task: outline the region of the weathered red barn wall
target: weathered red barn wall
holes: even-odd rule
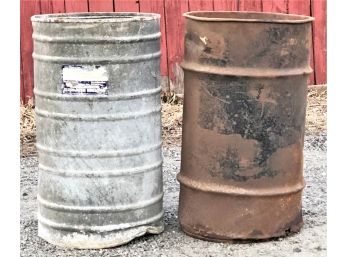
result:
[[[310,84],[325,84],[327,79],[326,70],[326,0],[21,0],[20,20],[20,40],[21,62],[20,69],[21,82],[20,86],[21,90],[21,101],[25,103],[33,96],[33,67],[32,52],[33,48],[32,37],[32,30],[30,17],[35,14],[74,12],[106,12],[121,11],[140,12],[152,12],[161,14],[161,49],[162,53],[161,60],[161,75],[169,77],[170,85],[170,89],[178,93],[182,93],[182,71],[179,65],[182,60],[183,54],[184,24],[184,19],[182,15],[184,12],[196,10],[235,11],[249,11],[276,12],[297,14],[301,14],[315,17],[312,33],[313,34],[311,64],[314,71],[310,79]]]

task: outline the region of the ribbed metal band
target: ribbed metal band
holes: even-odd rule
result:
[[[158,113],[162,112],[161,111],[161,106],[158,107],[151,110],[150,110],[138,112],[120,113],[116,114],[98,114],[100,115],[94,114],[71,114],[52,112],[41,110],[40,109],[36,107],[35,110],[36,115],[39,116],[52,119],[61,120],[90,121],[110,121],[121,120],[134,119]]]
[[[145,61],[159,58],[161,55],[161,51],[153,53],[140,55],[128,57],[121,57],[123,56],[115,57],[76,57],[58,56],[54,56],[42,55],[34,53],[33,54],[33,59],[37,61],[48,62],[52,63],[77,64],[82,64],[80,63],[89,64],[116,64],[133,63]]]
[[[40,171],[42,171],[55,175],[67,177],[76,177],[101,178],[105,177],[109,178],[112,177],[116,177],[132,175],[143,173],[150,171],[155,171],[159,168],[162,167],[163,161],[159,161],[151,165],[144,165],[144,166],[127,169],[102,170],[97,170],[93,171],[89,170],[82,170],[84,171],[78,170],[65,170],[44,166],[44,165],[40,163],[38,167]]]
[[[145,201],[135,203],[116,206],[74,206],[59,204],[45,200],[39,195],[37,195],[37,199],[39,204],[44,207],[50,209],[66,212],[92,213],[103,213],[120,212],[137,210],[142,208],[146,208],[159,202],[163,199],[163,193],[162,193],[150,199],[144,200]]]
[[[99,150],[97,151],[90,151],[68,150],[60,150],[48,147],[37,143],[36,146],[39,152],[57,156],[79,157],[82,158],[107,158],[127,156],[131,156],[145,153],[154,151],[155,150],[160,149],[162,145],[161,141],[160,143],[152,145],[145,147],[134,148],[130,149],[118,150],[103,151]]]
[[[65,36],[67,37],[55,36],[50,36],[33,33],[32,38],[36,41],[40,42],[57,43],[74,43],[78,44],[80,43],[89,44],[112,43],[127,43],[140,42],[156,40],[160,38],[161,34],[159,31],[158,33],[143,35],[131,36],[109,37],[96,36],[94,37],[71,37]]]
[[[121,230],[129,228],[135,227],[152,223],[162,219],[164,213],[163,211],[158,214],[150,218],[143,220],[128,223],[111,225],[100,226],[78,225],[73,225],[62,223],[58,223],[45,218],[38,214],[38,221],[42,224],[52,228],[63,230],[73,231],[77,231],[82,232],[80,231],[93,232],[108,232],[116,230]]]
[[[71,95],[55,93],[47,92],[42,91],[35,88],[34,91],[36,97],[41,97],[47,99],[62,101],[93,101],[91,100],[100,101],[100,100],[107,101],[111,101],[124,100],[133,99],[154,95],[159,94],[161,91],[161,87],[156,87],[158,88],[144,90],[136,92],[119,94],[109,95]]]
[[[195,180],[191,178],[184,176],[179,173],[177,176],[177,180],[183,185],[191,189],[206,192],[221,194],[235,195],[255,197],[284,195],[296,193],[302,191],[305,186],[304,180],[299,183],[286,188],[282,187],[278,188],[248,189],[227,185],[222,185],[214,183],[209,183]]]
[[[268,78],[294,76],[307,75],[311,74],[313,70],[309,67],[276,69],[266,68],[255,68],[233,67],[229,66],[225,67],[221,67],[209,65],[190,62],[182,62],[181,67],[185,70],[192,71],[202,73],[213,74],[227,76],[239,76],[243,77]]]

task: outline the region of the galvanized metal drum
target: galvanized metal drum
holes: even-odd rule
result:
[[[235,239],[261,239],[285,235],[290,232],[298,231],[302,225],[301,194],[305,184],[303,177],[303,149],[307,88],[307,80],[310,73],[311,17],[269,13],[229,12],[190,12],[183,15],[186,19],[185,54],[182,66],[184,70],[184,104],[182,158],[181,171],[178,176],[180,183],[179,218],[182,229],[190,235],[204,239],[220,241]]]
[[[33,16],[34,62],[35,92],[37,124],[37,147],[39,156],[38,215],[38,235],[54,245],[77,248],[103,248],[123,244],[146,233],[158,234],[163,231],[162,186],[162,174],[160,78],[160,28],[159,15],[142,13],[70,13]]]

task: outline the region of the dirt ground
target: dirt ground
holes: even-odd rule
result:
[[[305,179],[307,184],[303,194],[303,209],[304,225],[301,231],[288,237],[259,242],[212,243],[192,238],[184,234],[180,229],[178,224],[177,215],[179,184],[175,178],[180,169],[182,110],[180,102],[175,104],[163,103],[162,108],[162,120],[164,145],[163,149],[164,159],[163,171],[164,187],[165,230],[162,234],[145,236],[135,240],[128,244],[115,248],[99,250],[72,250],[60,248],[49,244],[37,236],[37,220],[36,216],[37,208],[36,198],[37,192],[38,163],[35,145],[35,125],[33,108],[25,107],[21,109],[21,186],[21,216],[20,220],[21,234],[21,256],[25,257],[84,256],[90,257],[95,256],[177,256],[190,256],[194,257],[203,256],[273,256],[277,257],[288,256],[299,256],[308,257],[326,256],[326,128],[326,87],[321,87],[309,89],[304,156],[305,157],[304,168]]]

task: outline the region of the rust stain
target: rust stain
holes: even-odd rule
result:
[[[179,220],[182,229],[191,236],[214,241],[228,241],[236,239],[263,239],[286,235],[290,232],[298,231],[302,225],[301,206],[301,193],[304,186],[303,175],[303,144],[307,86],[307,79],[311,71],[309,64],[309,47],[307,43],[310,38],[311,18],[306,16],[228,12],[191,12],[186,15],[185,54],[183,65],[185,93],[184,104],[182,157],[181,170],[177,177],[180,183]]]

